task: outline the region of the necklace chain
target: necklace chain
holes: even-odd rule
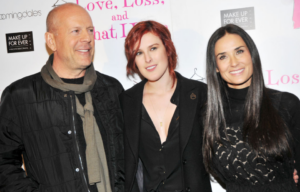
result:
[[[166,112],[169,106],[169,99],[168,102],[166,105],[165,110],[163,115],[163,119],[161,120],[158,115],[154,107],[151,97],[149,97],[150,101],[151,104],[155,114],[156,114],[157,117],[159,121],[159,125],[162,129],[163,125],[163,121],[165,117]]]
[[[163,127],[163,122],[165,115],[166,112],[169,104],[168,102],[165,108],[165,110],[163,116],[163,120],[161,120],[156,112],[156,111],[153,104],[151,97],[149,97],[152,107],[159,121],[160,128],[161,127]]]

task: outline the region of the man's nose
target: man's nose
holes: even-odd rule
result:
[[[92,41],[93,34],[92,36],[93,33],[90,32],[89,29],[87,30],[83,30],[82,34],[81,35],[81,41],[90,42]]]

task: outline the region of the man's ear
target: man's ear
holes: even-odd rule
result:
[[[45,38],[47,46],[54,52],[57,50],[55,38],[53,33],[47,32],[45,34]]]

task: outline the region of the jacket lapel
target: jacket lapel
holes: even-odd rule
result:
[[[124,92],[124,97],[123,101],[125,107],[123,108],[125,127],[125,135],[127,138],[130,147],[136,159],[138,159],[138,152],[141,116],[143,94],[144,86],[147,81],[145,80],[136,85],[130,89]],[[200,96],[196,85],[180,75],[179,73],[176,73],[177,78],[179,83],[181,83],[180,88],[180,107],[179,111],[180,129],[179,133],[180,139],[180,145],[181,153],[182,155],[186,146],[193,128],[194,121],[196,112],[197,112],[198,100]]]
[[[123,113],[124,113],[125,135],[127,138],[130,147],[135,157],[135,159],[138,159],[139,139],[140,130],[141,118],[142,102],[144,86],[146,82],[145,80],[144,80],[125,92],[123,100],[124,104]]]
[[[177,73],[178,80],[179,80],[181,84],[180,97],[180,107],[179,111],[180,119],[179,117],[180,123],[180,131],[179,135],[180,139],[180,145],[181,155],[182,155],[185,148],[189,139],[193,127],[196,111],[197,111],[198,99],[199,97],[196,85],[188,80]]]

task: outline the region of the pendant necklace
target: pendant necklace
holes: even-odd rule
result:
[[[159,124],[162,129],[163,125],[163,120],[160,119],[158,115],[159,114],[157,114],[155,109],[151,98],[149,98],[153,109],[159,121]],[[165,114],[166,112],[169,104],[168,102],[165,108],[164,115],[163,113],[163,118],[164,120]]]

